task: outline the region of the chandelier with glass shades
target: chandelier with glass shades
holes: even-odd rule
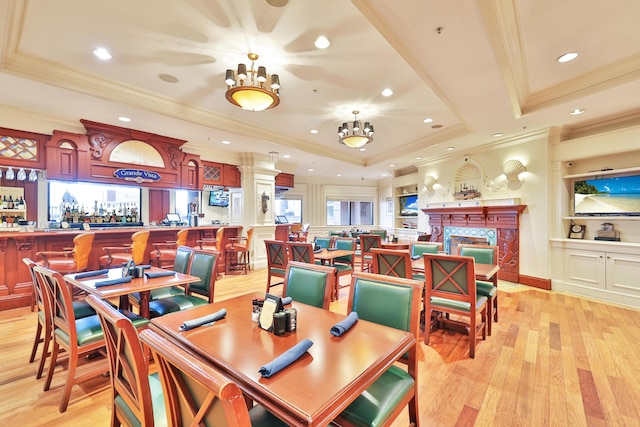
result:
[[[248,57],[251,61],[250,69],[248,71],[245,64],[238,64],[237,73],[229,68],[226,72],[225,83],[227,84],[226,99],[233,104],[240,107],[245,110],[256,111],[261,111],[272,108],[278,105],[280,101],[279,94],[280,84],[278,74],[267,75],[265,66],[259,66],[256,71],[255,62],[258,58],[258,54],[253,53],[249,53]],[[269,86],[267,86],[267,80],[271,80]]]
[[[354,119],[351,130],[346,122],[341,125],[338,130],[339,142],[351,148],[360,148],[373,141],[373,137],[374,131],[373,127],[369,122],[365,122],[364,127],[362,127],[360,121],[356,118],[359,113],[358,109],[352,112],[354,115]]]

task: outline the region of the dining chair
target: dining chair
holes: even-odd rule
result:
[[[307,242],[290,241],[285,243],[285,245],[288,256],[289,261],[296,261],[314,264],[315,263],[313,245]],[[319,260],[317,264],[320,264]]]
[[[289,238],[290,241],[303,242],[307,242],[308,232],[310,226],[309,222],[301,225],[296,226],[292,226],[291,231]]]
[[[339,288],[349,287],[350,281],[349,279],[349,284],[340,285],[340,277],[349,276],[355,271],[355,253],[357,244],[355,238],[347,237],[338,237],[334,239],[334,249],[353,251],[354,254],[337,257],[334,259],[332,264],[336,269],[337,273],[336,285],[334,295],[334,299],[337,300],[339,296]]]
[[[408,250],[396,250],[380,248],[372,248],[373,264],[373,273],[396,277],[401,277],[416,280],[425,281],[425,276],[421,273],[414,273],[412,270],[412,265]]]
[[[410,243],[410,257],[418,257],[422,258],[422,253],[430,253],[435,254],[443,250],[443,244],[440,242],[415,241]]]
[[[186,246],[189,228],[183,228],[177,232],[175,241],[158,242],[152,243],[153,249],[150,254],[150,258],[154,261],[155,265],[160,268],[165,268],[170,267],[174,264],[174,260],[176,256],[176,251],[179,246]]]
[[[73,237],[73,247],[64,249],[61,251],[43,251],[35,253],[43,261],[39,264],[49,269],[65,274],[81,272],[87,269],[92,246],[95,236],[95,232],[82,232]]]
[[[102,247],[103,251],[107,253],[99,258],[100,269],[114,267],[118,267],[132,259],[136,265],[142,264],[144,260],[148,240],[150,234],[149,230],[141,230],[132,234],[131,239],[131,244],[118,247]]]
[[[143,348],[138,336],[138,332],[132,321],[106,302],[93,295],[89,295],[86,300],[96,311],[103,331],[109,364],[109,368],[111,387],[111,426],[167,426],[167,413],[161,383],[157,372],[149,374],[147,351]]]
[[[53,343],[47,375],[44,386],[44,391],[49,391],[61,348],[67,353],[67,375],[59,409],[61,413],[66,411],[69,401],[73,385],[106,373],[108,369],[108,365],[103,357],[96,357],[89,359],[87,371],[78,372],[78,365],[81,356],[92,354],[104,348],[105,343],[103,332],[97,314],[81,318],[76,318],[73,307],[73,302],[70,287],[60,273],[36,265],[33,269],[40,286],[48,292],[52,311]],[[129,312],[123,312],[138,327],[148,324],[148,320]]]
[[[196,276],[201,280],[191,283],[187,286],[184,294],[179,294],[153,300],[149,304],[150,314],[152,318],[174,312],[188,309],[196,306],[214,302],[215,283],[217,276],[216,270],[218,265],[219,253],[205,250],[194,250],[191,259],[189,266],[188,275]]]
[[[246,237],[232,237],[228,239],[229,241],[225,247],[225,274],[234,271],[243,271],[245,276],[250,269],[250,253],[253,233],[255,228],[251,227],[247,231]]]
[[[184,274],[188,274],[191,259],[195,249],[187,246],[178,246],[175,251],[175,254],[173,266],[173,271]],[[149,301],[185,294],[185,288],[182,286],[173,286],[169,287],[164,287],[150,290],[150,294]],[[129,295],[129,301],[132,306],[139,307],[140,305],[140,294],[136,292]]]
[[[420,425],[418,405],[418,363],[417,354],[421,300],[424,283],[409,279],[358,272],[352,274],[352,279],[347,312],[356,312],[359,319],[410,332],[415,336],[416,342],[399,361],[407,366],[406,370],[395,364],[391,366],[363,393],[353,402],[334,420],[335,424],[342,426],[389,426],[396,417],[408,406],[410,423],[416,427]]]
[[[31,364],[35,359],[39,343],[43,344],[42,352],[36,378],[41,378],[45,362],[49,354],[49,348],[52,338],[52,317],[51,302],[49,294],[46,288],[42,286],[35,273],[34,268],[38,264],[34,261],[26,257],[21,260],[28,268],[32,281],[34,294],[36,298],[37,316],[38,323],[29,361]],[[72,304],[75,318],[81,318],[93,315],[96,313],[83,298],[82,300],[73,300]]]
[[[334,242],[333,236],[316,236],[314,239],[314,247],[318,247],[326,249],[326,248],[330,248],[333,246],[333,242]]]
[[[242,392],[238,386],[200,357],[164,337],[153,330],[149,329],[140,332],[141,342],[150,348],[157,365],[168,410],[168,425],[173,426],[205,426],[256,427],[271,426],[278,427],[287,425],[258,404],[249,409]]]
[[[373,257],[370,249],[381,247],[381,239],[379,235],[373,234],[363,234],[365,233],[359,235],[360,242],[361,256],[361,262],[360,266],[362,271],[371,271],[373,266]]]
[[[267,260],[267,265],[268,275],[266,288],[266,292],[269,293],[271,287],[283,284],[285,282],[281,282],[274,284],[271,283],[272,277],[276,277],[284,279],[286,270],[286,266],[288,262],[288,257],[284,241],[274,240],[265,240]]]
[[[492,282],[476,280],[476,291],[479,296],[484,296],[488,298],[488,305],[487,309],[489,320],[487,327],[488,336],[492,334],[492,322],[498,322],[498,303],[497,272],[492,278]],[[470,256],[475,259],[475,263],[496,265],[498,262],[498,257],[499,251],[498,246],[492,245],[480,245],[460,244],[458,247],[458,254],[461,256]]]
[[[312,264],[294,261],[289,261],[286,268],[283,290],[283,296],[291,297],[294,301],[329,310],[332,293],[335,287],[336,275],[336,271],[335,267]]]
[[[217,252],[223,255],[223,246],[224,238],[226,230],[225,227],[219,227],[216,232],[216,237],[213,239],[201,239],[196,242],[201,250],[205,250]],[[220,275],[225,271],[224,261],[224,257],[222,256],[218,258],[217,274]],[[238,233],[242,233],[242,227],[239,227]]]
[[[462,326],[468,331],[469,339],[469,354],[470,358],[475,358],[476,341],[480,335],[482,340],[486,340],[487,328],[487,297],[477,295],[474,267],[474,261],[473,257],[435,254],[423,254],[425,265],[426,287],[424,302],[426,319],[434,314],[437,322],[446,324],[451,323]],[[429,345],[430,341],[431,327],[427,326],[425,330],[425,344]],[[451,314],[463,319],[468,318],[468,323],[461,320],[453,320],[447,316]],[[478,314],[481,319],[478,323]]]

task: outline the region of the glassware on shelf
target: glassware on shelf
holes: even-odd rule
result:
[[[29,181],[33,182],[37,181],[38,177],[37,172],[35,169],[32,169],[28,177]]]
[[[6,172],[5,177],[6,180],[11,181],[9,180],[14,180],[15,176],[15,174],[12,168],[10,167],[9,167]]]
[[[26,173],[24,169],[25,168],[20,168],[18,172],[17,173],[17,177],[16,175],[17,180],[21,181],[25,181],[27,177]]]

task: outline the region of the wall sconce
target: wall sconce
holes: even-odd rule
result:
[[[268,202],[270,199],[266,192],[263,192],[261,198],[261,205],[262,213],[265,215],[268,209]]]
[[[519,177],[520,174],[526,171],[526,167],[518,160],[510,160],[505,162],[503,166],[503,172],[507,179],[508,183],[519,182],[521,183],[521,179]]]
[[[424,185],[426,189],[428,192],[432,192],[434,190],[434,186],[437,182],[437,179],[431,175],[426,175],[424,179]]]

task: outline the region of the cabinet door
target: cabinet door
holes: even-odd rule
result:
[[[205,163],[203,161],[204,181],[205,184],[214,185],[223,185],[223,163],[213,163],[209,162]]]
[[[241,187],[241,175],[239,169],[235,165],[223,164],[223,180],[225,186],[237,188]]]
[[[568,249],[565,253],[565,273],[564,282],[596,289],[605,289],[605,273],[606,269],[605,262],[605,253],[597,251],[584,251],[572,249]]]
[[[607,290],[614,291],[620,293],[640,296],[640,282],[638,279],[640,276],[640,256],[631,254],[606,252],[606,286]]]

